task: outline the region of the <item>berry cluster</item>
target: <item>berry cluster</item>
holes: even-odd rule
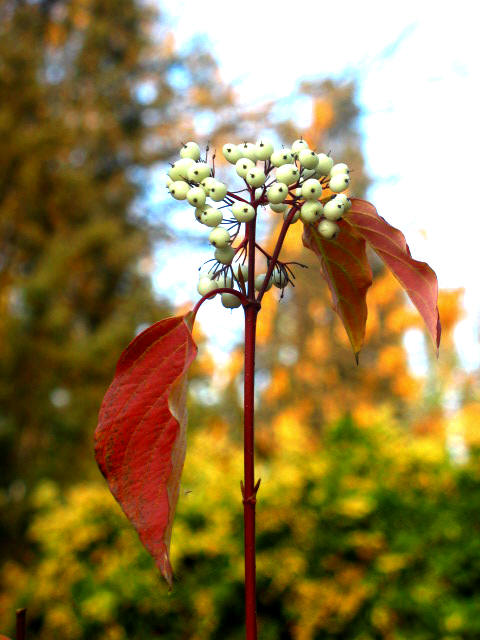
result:
[[[215,154],[212,158],[212,167],[208,163],[208,146],[204,160],[197,142],[187,142],[181,148],[180,157],[168,171],[167,186],[170,193],[176,200],[186,200],[195,210],[195,217],[198,222],[210,228],[209,241],[214,248],[214,257],[208,271],[201,271],[197,289],[202,297],[218,289],[238,289],[246,295],[245,285],[248,281],[248,265],[247,260],[249,248],[247,224],[245,236],[236,247],[232,246],[239,235],[242,224],[254,221],[259,207],[268,205],[272,211],[283,214],[285,224],[291,225],[301,219],[304,224],[315,225],[320,235],[328,239],[333,239],[340,229],[337,222],[352,204],[344,192],[350,184],[349,169],[345,163],[334,164],[330,156],[310,149],[305,139],[298,139],[289,147],[276,150],[269,140],[261,140],[256,144],[245,142],[238,145],[229,142],[223,146],[222,152],[225,159],[234,166],[237,174],[243,181],[243,189],[230,192],[227,184],[215,178]],[[253,280],[255,289],[261,295],[273,285],[283,290],[294,278],[291,263],[283,263],[277,258],[271,266],[272,257],[256,242],[255,249],[260,251],[266,259],[270,280],[265,284],[268,273],[259,273]],[[239,295],[223,291],[221,304],[228,308],[238,307],[241,303]]]

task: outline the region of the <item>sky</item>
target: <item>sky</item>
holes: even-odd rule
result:
[[[480,365],[478,331],[480,315],[479,259],[480,206],[475,194],[478,181],[475,161],[480,147],[479,118],[480,51],[476,2],[458,0],[454,3],[406,0],[398,4],[375,1],[331,3],[305,0],[297,7],[294,3],[244,0],[239,3],[225,1],[183,2],[164,0],[160,4],[170,22],[179,48],[186,47],[193,36],[204,35],[219,66],[223,80],[234,85],[239,102],[247,108],[271,99],[278,100],[282,110],[304,126],[312,114],[309,102],[295,98],[295,90],[301,80],[327,77],[344,78],[356,77],[359,84],[360,122],[363,152],[372,183],[367,196],[384,218],[404,232],[414,258],[428,262],[437,273],[441,289],[463,287],[466,318],[458,326],[455,336],[464,367],[472,370]],[[205,238],[205,251],[177,252],[159,255],[154,283],[160,291],[165,277],[176,274],[169,287],[177,304],[198,298],[196,291],[197,266],[211,255]],[[241,338],[242,311],[228,312],[215,300],[199,320],[209,327],[214,317],[217,327],[211,348],[219,359],[224,358],[233,340]],[[422,337],[413,333],[406,338],[414,369],[422,372]],[[174,219],[180,226],[185,218],[179,211]],[[164,197],[157,194],[157,203]]]

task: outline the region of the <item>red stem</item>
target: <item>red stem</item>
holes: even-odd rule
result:
[[[18,609],[16,612],[16,640],[25,640],[26,636],[26,609]]]
[[[256,321],[260,306],[255,300],[254,280],[255,276],[255,242],[256,218],[248,224],[248,298],[245,307],[245,349],[244,372],[244,482],[241,486],[243,495],[244,515],[245,586],[245,606],[246,640],[257,640],[256,605],[256,572],[255,549],[255,512],[256,494],[258,487],[254,478],[254,387],[255,365]]]

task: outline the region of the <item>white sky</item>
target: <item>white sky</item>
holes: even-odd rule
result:
[[[242,0],[241,4],[218,0],[199,2],[164,0],[160,3],[171,21],[177,43],[181,48],[195,35],[206,35],[226,83],[234,83],[240,102],[247,107],[271,99],[282,99],[291,116],[302,124],[310,118],[310,105],[292,98],[300,80],[354,74],[360,81],[359,98],[362,111],[363,149],[369,171],[375,182],[367,195],[381,215],[404,232],[414,257],[428,262],[437,273],[441,288],[464,287],[467,318],[458,328],[456,338],[466,368],[480,365],[478,330],[480,314],[479,259],[480,206],[475,194],[478,182],[476,160],[480,146],[478,119],[480,112],[479,82],[480,56],[477,3],[465,0],[448,3],[439,1],[361,2],[324,3],[306,0],[301,3]],[[160,255],[155,285],[163,292],[166,276],[177,303],[196,299],[196,268],[212,254],[205,237],[205,252],[178,252]],[[241,337],[242,311],[227,312],[214,300],[198,320],[217,327],[214,351],[220,357],[234,338]],[[403,35],[403,39],[385,60],[380,55]],[[186,219],[180,213],[174,217],[181,225]]]

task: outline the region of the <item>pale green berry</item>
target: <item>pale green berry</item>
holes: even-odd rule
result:
[[[222,212],[218,209],[211,207],[207,207],[201,212],[200,222],[205,225],[209,227],[217,227],[221,222],[223,218]]]
[[[243,157],[237,161],[235,166],[237,174],[242,178],[245,178],[249,170],[253,168],[255,164],[252,160]]]
[[[274,285],[278,288],[284,288],[288,283],[288,279],[286,274],[284,270],[277,265],[276,265],[274,269],[272,274],[271,279]]]
[[[200,183],[207,177],[211,175],[211,168],[205,163],[197,162],[189,167],[188,172],[188,179],[193,182]]]
[[[332,239],[336,236],[339,231],[339,226],[334,222],[329,220],[323,219],[319,224],[317,228],[319,233],[323,237],[327,239]]]
[[[300,198],[302,195],[302,191],[301,187],[297,187],[294,192],[296,197]]]
[[[344,173],[340,173],[334,175],[329,182],[329,189],[335,193],[339,193],[348,188],[350,181],[348,174]]]
[[[266,179],[265,174],[261,168],[257,167],[253,167],[247,172],[246,179],[247,183],[252,187],[258,187],[264,184]]]
[[[234,164],[243,156],[238,146],[232,143],[227,143],[222,147],[222,152],[226,160],[232,164]]]
[[[188,190],[187,195],[187,199],[189,203],[197,208],[201,207],[205,204],[206,198],[205,190],[201,187],[193,187]]]
[[[301,194],[304,199],[309,200],[316,200],[321,197],[322,191],[322,187],[318,180],[312,179],[307,179],[302,185],[301,190]]]
[[[319,162],[317,166],[317,170],[320,174],[325,176],[329,175],[330,171],[333,166],[333,159],[329,156],[321,152],[318,156]]]
[[[341,193],[336,196],[335,195],[335,199],[342,202],[344,206],[344,212],[346,212],[350,209],[352,205],[351,201],[347,196],[346,194],[342,193]]]
[[[266,273],[262,273],[257,275],[254,282],[255,290],[260,291],[260,290],[263,286],[266,277]],[[271,277],[265,290],[267,291],[271,288],[273,283]]]
[[[347,167],[349,166],[344,163],[340,163],[333,165],[330,171],[330,176],[333,176],[339,174],[349,173],[349,168]]]
[[[210,176],[208,176],[201,181],[201,185],[204,189],[207,195],[209,195],[209,191],[210,187],[216,183],[217,181],[216,179]]]
[[[297,222],[299,220],[300,216],[300,212],[298,209],[293,216],[293,217],[291,220],[291,224],[293,224]],[[283,215],[284,220],[288,220],[287,219],[290,214],[290,209],[289,211],[285,211]]]
[[[344,212],[344,206],[343,201],[336,196],[331,200],[326,203],[324,207],[324,215],[326,219],[333,221],[337,220],[341,218]]]
[[[209,240],[210,244],[211,244],[217,248],[224,248],[230,245],[230,236],[227,230],[222,227],[216,227],[210,232],[209,236]]]
[[[233,286],[233,278],[232,276],[227,274],[228,273],[220,273],[216,281],[217,283],[218,288],[232,288]]]
[[[225,265],[229,265],[232,261],[235,255],[235,250],[231,246],[227,246],[223,248],[217,248],[214,253],[215,259],[220,263]]]
[[[271,185],[267,190],[267,198],[270,203],[277,204],[284,202],[288,195],[288,187],[282,182],[276,182]]]
[[[167,175],[165,180],[167,188],[171,185],[173,181],[171,177],[168,175]]]
[[[195,162],[199,160],[200,156],[200,150],[199,145],[195,142],[190,141],[190,142],[185,143],[180,151],[181,158],[189,158],[195,161]]]
[[[262,187],[258,187],[260,188],[255,189],[254,196],[255,196],[255,200],[260,200],[263,195],[264,191],[264,188]]]
[[[256,158],[261,161],[265,161],[270,158],[274,150],[273,144],[268,140],[263,139],[259,140],[255,146],[256,148]]]
[[[231,210],[233,215],[237,221],[242,223],[251,221],[255,216],[255,209],[250,204],[243,202],[235,202],[232,206]]]
[[[302,168],[301,171],[301,175],[303,179],[307,179],[312,177],[319,177],[319,175],[317,176],[317,169],[308,169]]]
[[[288,205],[283,203],[281,204],[270,203],[270,205],[269,205],[271,210],[277,213],[282,213],[286,211],[288,207]]]
[[[168,175],[175,181],[181,180],[185,180],[188,178],[188,174],[189,168],[195,164],[194,160],[190,158],[184,158],[175,162],[168,172]]]
[[[169,189],[170,193],[175,199],[180,200],[186,200],[187,194],[191,188],[189,184],[183,181],[175,181],[170,184]]]
[[[217,289],[218,287],[217,282],[213,280],[208,276],[202,276],[199,280],[197,286],[197,290],[200,295],[203,296]]]
[[[293,142],[291,149],[292,147],[292,152],[295,154],[299,154],[302,150],[309,149],[308,143],[304,140],[302,139],[298,139]]]
[[[275,167],[279,167],[283,165],[293,163],[294,158],[291,150],[287,148],[283,148],[283,149],[273,152],[271,156],[271,164]]]
[[[321,218],[323,210],[323,205],[319,202],[311,200],[304,203],[301,208],[300,215],[303,222],[307,223],[311,223],[316,222]]]
[[[210,184],[208,194],[211,199],[217,202],[222,201],[226,195],[228,190],[227,185],[215,179],[215,182]]]
[[[195,217],[197,221],[202,223],[202,216],[204,213],[209,207],[205,205],[202,206],[195,209]]]
[[[222,305],[226,308],[231,308],[229,309],[238,308],[241,304],[241,300],[236,295],[229,293],[222,293],[221,295],[221,299]]]
[[[248,281],[248,265],[246,264],[237,264],[233,266],[233,269],[234,275],[237,281],[240,281],[240,274],[241,274],[245,283]]]
[[[309,149],[303,149],[299,152],[298,159],[300,164],[308,170],[311,170],[316,168],[319,162],[317,154],[313,151]]]
[[[240,158],[247,158],[254,162],[256,161],[257,157],[256,148],[256,144],[245,142],[238,145],[239,150],[241,154]]]
[[[299,175],[299,171],[295,164],[286,164],[278,168],[276,172],[276,180],[285,184],[290,185],[298,181]]]

